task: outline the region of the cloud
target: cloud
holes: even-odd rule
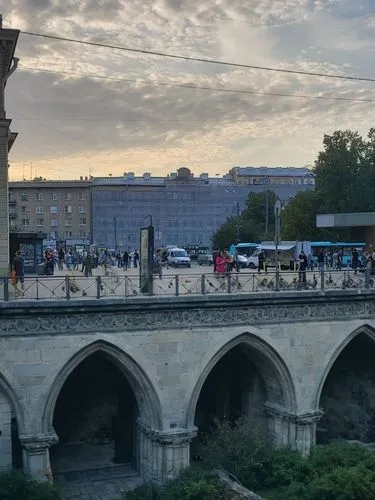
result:
[[[20,68],[7,84],[7,113],[20,133],[11,153],[10,178],[19,178],[29,162],[37,166],[39,175],[68,178],[89,174],[121,174],[125,170],[166,174],[183,164],[197,172],[224,173],[235,164],[303,165],[312,163],[321,145],[323,135],[339,128],[359,129],[363,134],[372,124],[372,107],[364,103],[314,100],[264,95],[265,93],[375,98],[375,88],[372,84],[198,63],[32,37],[21,34],[16,54],[21,58]],[[32,0],[10,0],[4,10],[4,26],[122,46],[272,67],[324,73],[368,74],[375,40],[375,25],[372,1],[354,4],[348,0],[174,0]],[[255,94],[224,93],[156,85],[155,82],[246,90]],[[96,75],[102,78],[91,78],[84,75]]]

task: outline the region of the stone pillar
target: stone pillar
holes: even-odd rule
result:
[[[268,417],[268,427],[269,433],[275,445],[281,447],[290,447],[299,451],[302,455],[307,456],[316,442],[316,424],[324,413],[320,410],[314,410],[310,412],[300,413],[293,413],[286,410],[280,406],[267,402],[265,405],[265,410]]]
[[[10,138],[10,125],[11,121],[10,119],[0,118],[0,233],[2,236],[0,240],[0,277],[7,276],[9,271],[9,224],[8,201],[8,146]]]
[[[28,473],[36,479],[43,481],[53,481],[52,473],[49,456],[49,447],[58,443],[58,436],[53,433],[45,435],[24,435],[19,437],[23,448],[23,457],[24,471]]]
[[[163,431],[150,428],[141,421],[139,419],[137,423],[138,429],[138,467],[140,475],[147,481],[161,484],[170,479],[174,478],[180,471],[189,466],[190,462],[190,445],[191,441],[197,434],[197,428],[189,429],[174,428],[167,431]]]

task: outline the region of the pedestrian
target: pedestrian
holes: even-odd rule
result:
[[[258,274],[260,274],[263,269],[266,273],[265,259],[265,255],[263,251],[264,250],[261,250],[258,256]]]
[[[65,260],[65,253],[63,249],[64,248],[60,248],[58,252],[58,268],[61,272],[63,269],[63,264]]]
[[[135,250],[133,259],[134,267],[135,268],[139,267],[138,266],[139,258],[139,254],[137,250],[136,252]]]
[[[125,269],[126,270],[128,269],[129,261],[129,254],[126,250],[123,255],[123,266]]]
[[[306,255],[304,251],[302,249],[299,255],[299,283],[303,283],[303,285],[306,285],[306,271],[308,267],[308,260]]]
[[[357,249],[354,249],[352,253],[352,259],[351,266],[354,271],[354,274],[357,274],[357,270],[359,262],[359,255]]]
[[[91,277],[92,275],[92,270],[93,264],[91,256],[88,252],[83,262],[82,269],[83,274],[84,272],[85,277]]]
[[[318,269],[319,271],[323,271],[324,269],[325,259],[325,255],[323,251],[321,249],[318,254],[317,260],[318,262]]]
[[[227,271],[227,264],[228,262],[223,253],[223,252],[220,251],[217,256],[216,259],[216,272],[218,275],[222,275],[226,273]]]
[[[24,293],[24,259],[21,254],[19,250],[15,252],[15,256],[12,265],[12,270],[15,274],[15,283],[16,295],[20,295],[19,294],[23,295]],[[21,286],[21,290],[19,290],[17,286],[18,282],[20,282]]]

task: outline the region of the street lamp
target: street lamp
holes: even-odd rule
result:
[[[152,226],[153,226],[153,219],[152,215],[147,215],[143,218],[147,219],[148,217],[149,221],[149,225]]]
[[[240,240],[240,209],[238,200],[236,198],[236,191],[233,190],[229,188],[226,188],[225,191],[232,194],[234,198],[234,201],[236,209],[236,242],[237,244]]]
[[[275,253],[276,275],[276,289],[278,292],[279,288],[279,258],[278,249],[280,241],[280,222],[281,204],[281,200],[277,199],[274,205],[275,225]]]

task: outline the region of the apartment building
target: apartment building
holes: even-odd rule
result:
[[[222,177],[210,177],[206,172],[196,177],[188,168],[181,168],[165,177],[153,177],[149,172],[137,177],[131,172],[124,173],[123,177],[105,177],[92,179],[91,184],[92,210],[92,235],[93,243],[106,245],[110,248],[126,248],[135,249],[139,247],[139,229],[148,223],[148,215],[152,216],[155,229],[155,246],[174,244],[181,246],[191,244],[211,246],[211,236],[229,216],[235,215],[237,204],[242,211],[251,192],[259,193],[271,188],[283,202],[294,196],[300,191],[314,188],[314,177],[309,169],[264,168],[250,167],[258,182],[242,182],[249,171],[245,168],[240,171],[232,171]],[[291,182],[283,182],[287,178]],[[266,182],[260,182],[264,177]]]
[[[69,181],[60,181],[41,180],[9,182],[9,220],[11,233],[43,233],[48,241],[54,242],[58,245],[72,246],[77,245],[88,245],[91,241],[90,181],[86,178],[81,180]]]

